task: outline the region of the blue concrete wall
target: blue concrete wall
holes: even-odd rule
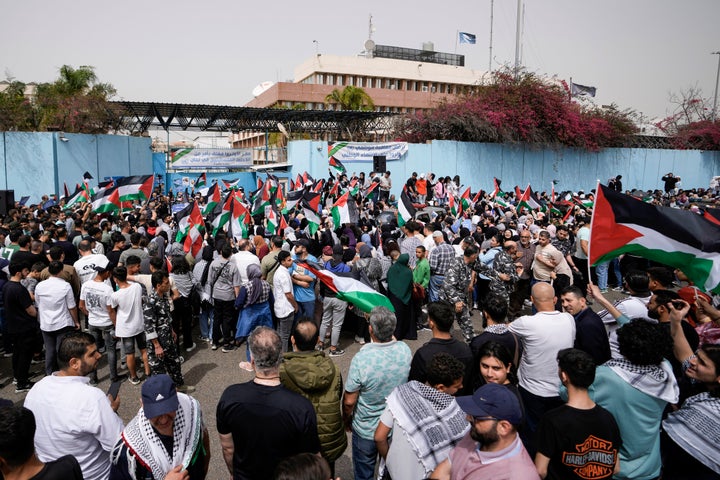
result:
[[[669,171],[681,177],[683,188],[707,187],[711,178],[720,174],[720,152],[714,151],[612,148],[593,153],[570,148],[552,149],[539,149],[522,145],[514,145],[434,141],[428,144],[410,144],[408,152],[401,160],[386,162],[393,181],[393,193],[398,195],[404,182],[414,172],[432,172],[439,176],[451,176],[460,175],[462,183],[475,189],[493,190],[493,176],[502,179],[504,189],[509,190],[518,184],[524,188],[529,182],[536,191],[549,190],[552,181],[557,180],[556,190],[589,190],[595,187],[597,180],[604,182],[619,174],[623,176],[623,184],[626,189],[662,189],[661,177]],[[327,142],[307,141],[291,141],[287,149],[293,175],[307,171],[315,178],[327,176]],[[371,162],[345,162],[348,172],[371,171]]]
[[[93,185],[105,178],[112,176],[145,175],[153,173],[151,139],[146,137],[133,137],[110,135],[62,134],[67,141],[61,141],[59,133],[31,132],[0,132],[0,188],[15,190],[15,198],[30,195],[30,203],[38,202],[43,194],[62,194],[64,182],[73,191],[77,183],[82,181],[84,172],[89,172],[94,178]]]

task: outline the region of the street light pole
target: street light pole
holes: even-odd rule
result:
[[[718,67],[716,77],[716,81],[714,93],[714,97],[712,113],[712,121],[714,122],[716,118],[717,109],[718,89],[718,84],[720,80],[720,51],[710,52],[714,55],[718,55]]]

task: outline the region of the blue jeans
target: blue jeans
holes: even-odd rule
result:
[[[203,339],[211,338],[212,334],[212,330],[214,315],[214,310],[212,307],[208,309],[201,307],[200,312],[199,318],[201,337],[205,338]]]
[[[373,480],[377,456],[377,448],[374,440],[369,440],[361,437],[353,430],[352,437],[352,456],[354,476],[355,480]]]
[[[619,258],[614,258],[614,259],[610,261],[610,265],[613,267],[613,271],[615,276],[617,285],[618,287],[622,287],[623,285],[623,281],[621,272],[620,267],[620,262]]]
[[[103,327],[94,326],[90,325],[89,329],[89,333],[91,333],[95,339],[97,343],[100,338],[103,338],[105,343],[110,374],[111,382],[118,377],[117,366],[117,359],[116,340],[114,336],[114,328],[112,325]],[[97,381],[97,371],[94,371],[91,376],[93,378]]]
[[[604,262],[596,265],[596,273],[598,281],[598,287],[602,290],[606,290],[608,286],[608,278],[609,262]]]
[[[439,294],[443,284],[444,280],[444,275],[431,275],[429,285],[428,292],[429,302],[435,302],[439,300]]]
[[[294,323],[297,323],[298,320],[304,317],[310,319],[314,321],[315,303],[315,299],[305,302],[297,302],[299,307],[298,311],[295,315]]]

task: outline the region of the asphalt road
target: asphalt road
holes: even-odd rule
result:
[[[231,478],[222,459],[217,432],[215,426],[215,409],[220,396],[228,385],[246,382],[253,378],[253,374],[239,368],[238,363],[245,360],[245,346],[233,352],[224,353],[219,349],[213,352],[207,343],[196,340],[198,348],[184,357],[183,372],[186,383],[197,387],[193,396],[199,400],[210,435],[212,457],[207,478],[212,480]],[[120,392],[121,404],[118,413],[126,424],[140,409],[140,390],[142,384],[135,386],[126,381],[122,385]],[[25,394],[15,394],[12,382],[11,358],[0,358],[0,398],[8,399],[18,404],[23,402]],[[353,341],[353,332],[343,331],[339,346],[346,351],[345,355],[331,358],[340,367],[343,377],[346,379],[351,359],[361,346]],[[352,470],[350,438],[348,433],[348,447],[345,453],[336,463],[336,475],[345,480],[353,479]],[[100,384],[97,386],[105,391],[109,388],[109,375],[105,355],[101,361],[98,373]],[[413,352],[432,337],[429,331],[418,332],[418,340],[406,342]],[[474,310],[472,317],[476,333],[482,330],[481,315]],[[36,374],[31,380],[38,381],[42,376],[43,365],[32,365],[30,370]],[[457,339],[463,338],[456,325],[453,330],[453,334]],[[625,296],[612,292],[607,296],[614,300]]]

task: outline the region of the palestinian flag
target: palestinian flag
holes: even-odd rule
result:
[[[231,202],[231,214],[228,234],[234,238],[248,238],[248,226],[250,215],[246,207],[235,198],[233,198]]]
[[[448,204],[450,211],[450,212],[453,217],[457,217],[462,211],[462,206],[457,204],[457,202],[454,196],[455,195],[449,195],[449,199]]]
[[[471,192],[470,191],[470,187],[469,187],[461,194],[460,201],[462,205],[462,210],[467,211],[471,208],[472,204],[470,197]]]
[[[239,188],[240,179],[236,179],[228,180],[222,179],[223,187],[224,185],[224,190],[233,190]]]
[[[305,218],[308,220],[307,230],[310,236],[314,236],[318,229],[321,223],[321,219],[317,213],[313,210],[304,206],[303,210]]]
[[[283,214],[293,210],[297,204],[299,202],[303,199],[305,192],[304,190],[295,190],[289,192],[285,200],[285,207],[283,210]]]
[[[191,212],[188,219],[188,228],[184,243],[184,250],[186,253],[190,252],[193,257],[197,257],[203,247],[205,228],[205,223],[200,211],[197,203],[193,201]]]
[[[550,201],[554,203],[556,199],[555,190],[555,186],[556,182],[554,179],[551,183],[551,192]]]
[[[70,197],[70,193],[66,183],[64,181],[64,193],[63,198],[67,201]]]
[[[556,207],[553,203],[549,203],[548,206],[550,213],[556,216],[561,216],[562,214],[561,210]]]
[[[493,200],[496,205],[503,208],[508,208],[509,206],[508,202],[505,199],[502,195],[496,195]]]
[[[288,225],[284,215],[282,214],[279,215],[280,223],[279,227],[281,232],[285,232],[285,228],[286,230],[288,227]]]
[[[67,199],[65,206],[65,208],[70,208],[76,204],[88,202],[90,197],[87,190],[83,188],[77,188],[74,194]]]
[[[351,277],[342,276],[331,272],[327,270],[319,270],[305,263],[300,263],[300,265],[312,272],[326,287],[336,293],[337,298],[352,304],[360,310],[366,313],[370,313],[373,308],[380,306],[385,307],[394,312],[394,309],[389,299],[364,283]]]
[[[207,215],[212,212],[215,208],[221,201],[221,192],[218,184],[214,183],[208,190],[206,206],[204,208],[202,214]]]
[[[288,191],[291,192],[296,190],[296,184],[294,180],[293,179],[289,179],[289,182]]]
[[[707,220],[713,223],[720,225],[720,209],[712,208],[705,208],[703,213],[703,217]]]
[[[573,201],[578,205],[585,209],[592,208],[593,208],[594,204],[593,200],[591,199],[586,198],[582,199],[578,197],[573,197]]]
[[[175,221],[178,226],[178,230],[176,234],[175,241],[180,242],[184,239],[187,234],[190,215],[192,211],[194,202],[186,205],[181,211],[177,212],[174,216]]]
[[[535,195],[528,183],[526,190],[521,194],[519,202],[517,207],[524,207],[530,210],[537,210],[542,208],[542,206]]]
[[[589,256],[591,264],[597,264],[627,253],[639,256],[681,269],[691,281],[704,291],[720,293],[720,226],[708,221],[701,216],[689,211],[651,205],[598,184],[589,245]]]
[[[207,186],[207,177],[206,173],[201,173],[195,181],[194,186],[194,190],[197,190],[203,188]]]
[[[416,210],[412,203],[404,187],[400,196],[400,200],[398,203],[398,225],[402,227],[409,221],[413,219],[416,212]]]
[[[144,176],[130,176],[118,178],[116,184],[119,194],[120,200],[124,202],[137,200],[142,202],[150,199],[154,184],[155,175],[148,175]]]
[[[92,211],[98,213],[119,212],[121,208],[121,203],[118,188],[112,188],[102,192],[94,197],[92,203]]]
[[[339,182],[335,182],[331,188],[328,193],[328,196],[334,196],[338,195],[339,189]]]
[[[562,219],[562,223],[564,224],[568,223],[569,220],[572,215],[574,209],[572,206],[568,208],[565,214]]]
[[[320,204],[321,194],[313,192],[306,191],[303,195],[302,200],[302,204],[304,207],[308,207],[317,213],[320,209]]]
[[[213,217],[211,222],[213,226],[213,231],[212,235],[214,236],[230,221],[231,213],[231,205],[235,198],[231,195],[228,195],[220,208],[220,204],[218,204],[213,212]]]
[[[370,196],[376,189],[379,185],[379,182],[371,182],[367,189],[365,190],[364,195],[366,197]]]
[[[500,188],[501,182],[502,181],[494,177],[493,180],[493,190],[489,198],[493,198],[502,192]]]
[[[264,185],[257,193],[254,198],[253,201],[251,212],[252,215],[259,215],[264,213],[264,209],[266,205],[270,205],[271,201],[271,194],[268,188],[267,189]]]
[[[346,224],[351,223],[350,212],[348,204],[349,192],[345,192],[341,197],[336,200],[331,209],[331,213],[335,227],[335,228],[339,228],[342,224]]]
[[[336,172],[339,175],[346,173],[346,169],[344,165],[338,160],[331,156],[330,156],[328,161],[330,168]]]
[[[483,194],[483,190],[479,190],[473,198],[472,200],[472,204],[475,205],[476,205],[481,198]]]
[[[266,229],[269,234],[273,235],[277,235],[279,230],[279,222],[280,224],[279,216],[275,208],[271,207],[267,215],[267,220]]]
[[[111,188],[115,186],[113,181],[111,179],[110,181],[102,182],[99,183],[97,188],[93,190],[93,195],[97,195],[106,190]]]
[[[315,184],[312,190],[317,193],[319,193],[321,192],[323,187],[324,181],[323,179],[319,179]]]

